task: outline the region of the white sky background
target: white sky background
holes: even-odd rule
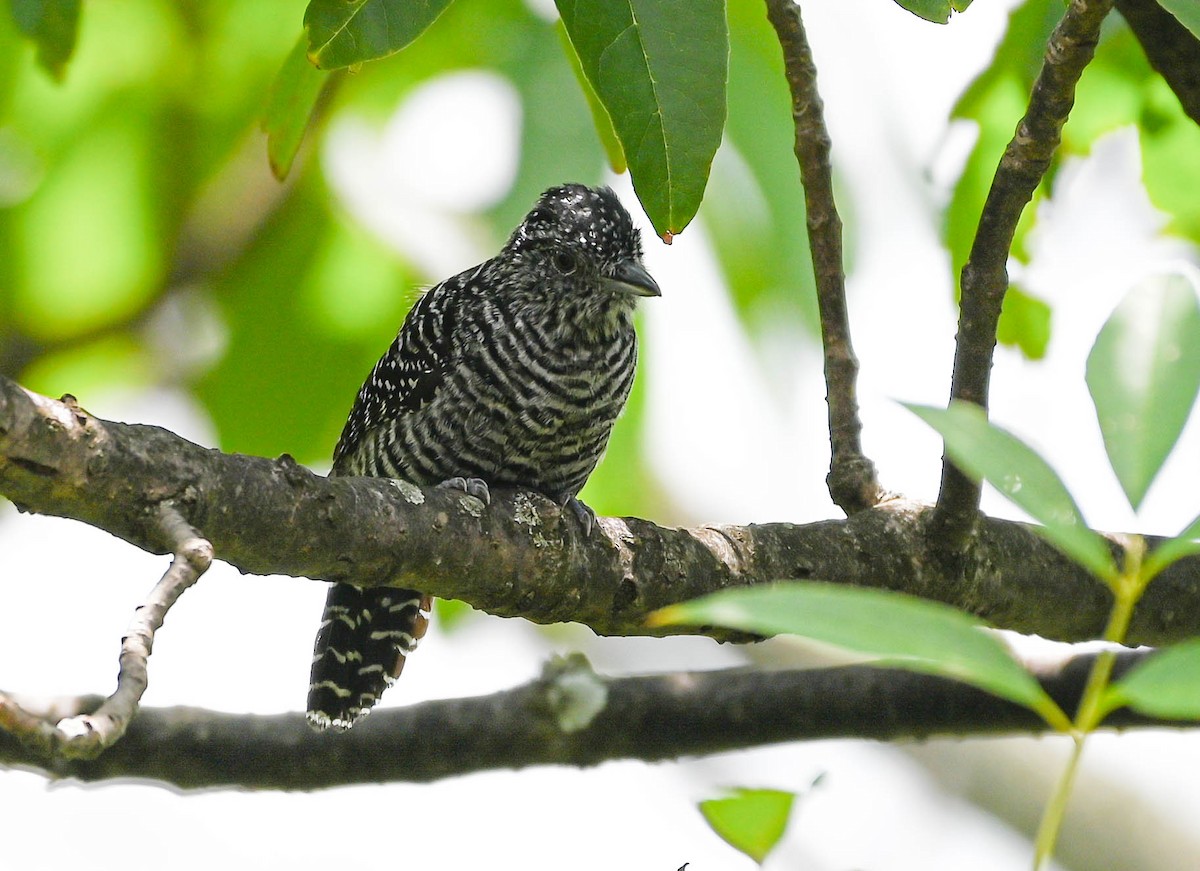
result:
[[[671,764],[611,763],[589,771],[551,769],[469,776],[426,786],[361,787],[303,795],[212,793],[182,796],[157,787],[49,785],[40,775],[2,771],[5,853],[14,866],[121,868],[129,863],[127,833],[135,826],[143,853],[179,870],[218,865],[307,868],[378,862],[390,867],[609,869],[751,869],[752,863],[709,833],[693,804],[738,784],[803,790],[822,772],[822,785],[800,802],[785,844],[767,867],[816,869],[1006,869],[1027,867],[1030,848],[1021,837],[941,788],[919,761],[937,748],[912,753],[864,742],[818,742]],[[960,152],[944,126],[951,102],[990,55],[1010,3],[980,2],[946,28],[923,23],[884,0],[840,0],[804,4],[840,172],[854,201],[857,252],[849,289],[867,450],[887,487],[926,500],[936,495],[941,444],[895,401],[945,402],[955,327],[948,271],[936,234],[936,210]],[[649,393],[649,458],[675,501],[701,522],[804,521],[838,516],[824,489],[828,452],[819,352],[815,347],[777,348],[790,394],[765,381],[733,319],[699,223],[666,248],[647,231],[647,262],[665,294],[646,303],[643,339]],[[1044,217],[1025,286],[1054,306],[1054,336],[1047,359],[1035,365],[1002,348],[993,377],[994,416],[1047,454],[1097,527],[1171,534],[1196,514],[1197,436],[1195,425],[1138,519],[1129,513],[1107,467],[1082,378],[1086,353],[1103,319],[1140,275],[1190,252],[1155,233],[1161,223],[1139,188],[1136,137],[1116,133],[1099,145],[1093,158],[1062,173],[1055,201]],[[469,76],[414,97],[383,132],[346,118],[331,127],[323,163],[342,200],[363,222],[437,275],[449,275],[489,255],[459,212],[503,195],[518,146],[512,93],[490,78]],[[117,644],[133,608],[166,564],[82,524],[17,514],[0,509],[0,607],[10,616],[0,642],[0,687],[38,694],[108,692],[115,676]],[[310,651],[325,587],[293,579],[244,577],[220,563],[173,610],[156,642],[146,702],[264,713],[298,709],[304,699]],[[387,704],[490,692],[531,679],[548,656],[545,637],[520,620],[486,619],[448,637],[436,625]],[[1163,815],[1142,821],[1125,808],[1103,817],[1110,834],[1188,824],[1170,812],[1200,803],[1198,741],[1173,733],[1097,738],[1089,749],[1082,792],[1103,793],[1117,781]],[[743,652],[699,639],[596,639],[575,626],[553,633],[556,650],[584,649],[601,673],[716,667],[742,661]],[[186,396],[161,393],[80,397],[96,415],[166,426],[201,443],[214,444],[212,428]],[[1031,792],[1045,792],[1066,752],[1057,742],[974,742],[945,782],[988,776],[988,759],[1037,760],[1025,774]],[[1200,836],[1170,843],[1181,868],[1200,865]],[[490,135],[464,135],[461,119],[481,116]],[[612,181],[639,217],[627,177]],[[992,494],[984,507],[1010,517],[1015,512]],[[423,166],[419,179],[398,175],[402,165]],[[417,214],[430,235],[413,236]]]

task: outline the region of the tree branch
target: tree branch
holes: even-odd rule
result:
[[[171,553],[175,544],[156,521],[160,504],[168,502],[213,545],[215,556],[246,572],[419,588],[435,596],[460,599],[490,613],[546,623],[575,621],[606,635],[705,634],[722,640],[741,637],[709,627],[646,627],[649,612],[720,589],[791,579],[810,579],[903,591],[960,607],[1000,627],[1069,642],[1100,637],[1112,603],[1109,591],[1039,537],[1030,525],[992,519],[982,520],[975,548],[958,571],[947,571],[929,548],[930,508],[896,499],[842,521],[672,529],[634,518],[598,518],[596,532],[586,538],[574,514],[533,493],[495,489],[490,507],[464,494],[381,479],[318,477],[285,456],[275,461],[205,449],[157,427],[102,421],[72,403],[46,399],[0,377],[0,492],[24,510],[72,518],[96,526],[153,553]],[[1172,564],[1149,588],[1135,615],[1128,638],[1130,644],[1163,644],[1200,634],[1200,557]]]
[[[50,721],[22,708],[19,701],[0,695],[0,725],[24,744],[40,753],[68,758],[93,758],[120,739],[137,713],[140,700],[148,684],[147,665],[156,631],[160,628],[167,612],[183,592],[206,571],[212,560],[212,546],[187,524],[170,502],[160,505],[156,522],[164,536],[175,543],[173,561],[163,577],[138,608],[127,632],[121,641],[120,664],[116,691],[89,713],[60,718],[53,728]]]
[[[579,656],[552,665],[538,681],[492,695],[378,710],[356,729],[334,736],[312,733],[300,714],[264,716],[226,714],[191,708],[145,709],[121,741],[95,760],[48,760],[0,733],[0,765],[29,767],[52,776],[88,781],[137,777],[189,789],[212,787],[305,790],[364,783],[425,782],[477,771],[547,765],[588,766],[615,759],[665,760],[791,741],[846,737],[886,740],[1047,732],[1050,728],[1031,711],[960,683],[928,675],[866,666],[772,672],[744,669],[616,678],[596,676]],[[1038,679],[1065,710],[1075,709],[1095,654],[1086,654],[1045,669]],[[1110,727],[1174,725],[1120,709],[1106,721]],[[94,699],[59,699],[44,705],[58,712],[81,709]],[[1121,653],[1119,672],[1146,658],[1145,651]]]
[[[996,170],[967,262],[962,270],[960,312],[950,398],[972,402],[987,410],[989,383],[998,322],[1008,285],[1007,261],[1019,218],[1048,168],[1061,139],[1061,130],[1073,105],[1076,84],[1093,55],[1103,19],[1111,9],[1114,0],[1073,0],[1051,37],[1027,109]],[[977,520],[981,486],[961,472],[945,455],[935,518],[931,528],[941,553],[953,561],[960,557]]]
[[[1178,98],[1186,114],[1200,125],[1200,41],[1173,15],[1165,10],[1154,0],[1116,0],[1116,9],[1127,21],[1142,47],[1152,68],[1161,75]]]
[[[792,96],[792,111],[795,127],[795,149],[805,195],[806,221],[815,278],[821,322],[831,448],[831,467],[826,481],[832,500],[849,515],[876,506],[884,497],[873,463],[863,454],[860,439],[861,430],[856,393],[858,362],[852,347],[845,292],[841,222],[833,193],[830,137],[823,117],[823,103],[817,89],[815,68],[798,5],[792,0],[766,0],[768,18],[776,31],[783,53],[786,77]]]

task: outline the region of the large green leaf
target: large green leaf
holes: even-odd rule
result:
[[[13,18],[21,32],[36,43],[38,61],[54,78],[62,80],[66,64],[74,51],[80,12],[80,0],[10,0]]]
[[[689,223],[698,209],[725,121],[728,62],[728,34],[723,0],[556,0],[559,12],[586,76],[611,119],[623,149],[639,199],[659,235],[677,234]]]
[[[381,58],[398,52],[425,31],[450,4],[452,0],[312,0],[305,13],[304,22],[309,34],[309,57],[321,69],[335,69]]]
[[[715,833],[732,846],[761,864],[782,837],[786,829],[795,798],[792,792],[769,789],[738,789],[729,797],[702,801],[699,806],[700,811]]]
[[[1054,470],[1034,451],[1010,433],[990,422],[977,405],[955,401],[948,409],[911,405],[906,406],[943,436],[947,453],[956,465],[976,480],[985,480],[1041,523],[1039,532],[1068,556],[1102,579],[1112,581],[1117,573],[1111,554],[1103,538],[1087,527],[1075,502]]]
[[[268,156],[273,175],[281,180],[287,176],[301,143],[317,100],[330,78],[328,74],[313,67],[307,57],[308,36],[302,35],[285,60],[270,89],[261,124],[268,137]]]
[[[1105,323],[1088,358],[1086,377],[1110,462],[1133,508],[1138,510],[1149,488],[1178,439],[1200,392],[1200,308],[1195,289],[1185,275],[1175,274],[1151,277],[1129,293]]]
[[[604,148],[611,169],[617,173],[624,173],[628,168],[623,149],[607,111],[583,71],[580,60],[560,19],[557,29],[564,51],[570,62],[572,70],[585,97],[599,139]]]
[[[1105,708],[1113,708],[1123,704],[1151,716],[1178,719],[1200,719],[1200,639],[1193,640],[1161,650],[1113,684],[1106,692]]]
[[[813,582],[802,582],[722,591],[688,602],[663,608],[651,617],[654,624],[716,625],[769,635],[784,633],[797,634],[880,660],[883,664],[957,679],[1033,709],[1058,728],[1067,721],[1034,678],[1013,659],[1001,641],[982,630],[983,622],[949,606],[894,592]]]
[[[1173,15],[1196,37],[1200,39],[1200,4],[1195,0],[1158,0],[1159,4]]]

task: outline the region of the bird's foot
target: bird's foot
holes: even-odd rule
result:
[[[458,489],[481,500],[485,505],[490,504],[490,492],[487,482],[480,478],[456,476],[448,479],[437,485],[439,489]]]
[[[594,511],[574,496],[567,496],[560,504],[565,508],[570,510],[579,521],[583,528],[585,537],[589,537],[595,524],[596,517]]]

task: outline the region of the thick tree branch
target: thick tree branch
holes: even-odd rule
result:
[[[886,740],[1047,732],[1049,727],[1032,712],[965,685],[922,674],[864,666],[770,672],[744,669],[617,678],[599,678],[578,658],[552,666],[538,681],[489,696],[428,702],[404,708],[378,710],[352,731],[334,736],[312,733],[300,714],[264,716],[226,714],[190,708],[144,709],[121,741],[95,760],[48,760],[0,732],[0,765],[29,767],[53,776],[89,781],[137,777],[185,788],[226,787],[304,790],[363,783],[426,782],[470,772],[550,764],[587,766],[614,759],[664,760],[799,740],[846,737]],[[1067,712],[1075,709],[1095,654],[1078,656],[1038,675],[1046,689]],[[1113,727],[1165,724],[1121,709],[1105,723]],[[47,704],[59,715],[95,701],[66,699]],[[1120,672],[1144,658],[1145,652],[1121,653]]]
[[[718,630],[689,627],[648,628],[644,619],[655,609],[720,589],[790,579],[814,579],[899,590],[957,606],[1002,627],[1069,642],[1100,637],[1112,602],[1108,590],[1040,538],[1029,525],[984,518],[977,543],[959,571],[948,572],[929,549],[928,507],[894,500],[843,521],[672,529],[634,518],[600,518],[592,536],[586,537],[573,514],[532,493],[496,490],[488,507],[462,493],[371,478],[322,478],[284,457],[275,461],[205,449],[157,427],[108,422],[93,417],[74,404],[39,397],[0,377],[0,492],[26,510],[85,521],[153,553],[171,553],[175,544],[156,521],[160,504],[168,502],[213,545],[215,556],[246,572],[421,588],[435,596],[460,599],[491,613],[542,622],[580,621],[602,635],[701,634],[729,638]],[[1135,615],[1128,638],[1130,644],[1163,644],[1200,634],[1200,558],[1188,558],[1173,565],[1151,584]]]
[[[768,18],[776,31],[783,53],[786,77],[792,96],[792,111],[795,127],[795,150],[805,194],[806,222],[816,283],[822,333],[829,424],[831,439],[831,467],[826,481],[832,500],[849,515],[876,506],[884,497],[873,463],[862,453],[856,387],[858,363],[852,347],[846,299],[841,222],[834,198],[831,163],[831,140],[824,120],[823,103],[817,89],[815,68],[798,5],[792,0],[766,0]]]
[[[1019,218],[1043,177],[1060,142],[1062,129],[1073,105],[1076,84],[1094,53],[1101,25],[1114,0],[1071,0],[1064,16],[1052,34],[1027,109],[996,170],[961,280],[960,313],[950,398],[968,401],[987,409],[989,384],[998,321],[1008,285],[1007,261]],[[976,524],[981,487],[955,467],[948,457],[943,458],[942,480],[932,532],[943,554],[957,560]]]
[[[1200,125],[1200,41],[1173,15],[1165,10],[1154,0],[1116,0],[1116,9],[1127,21],[1141,45],[1151,66],[1161,75],[1178,98],[1186,114]]]

